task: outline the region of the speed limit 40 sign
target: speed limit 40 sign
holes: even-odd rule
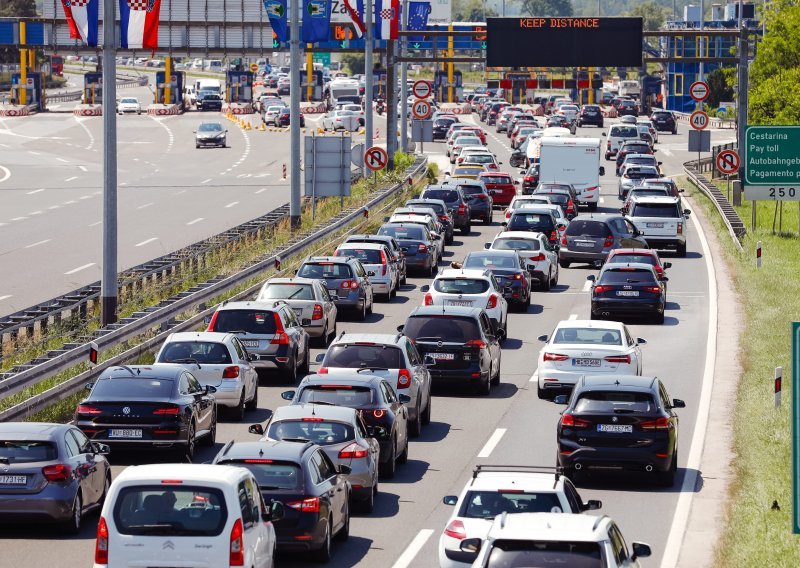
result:
[[[432,112],[432,108],[430,103],[426,100],[415,100],[412,105],[412,115],[415,119],[422,120],[426,119],[430,116]]]
[[[698,130],[704,130],[709,124],[709,118],[708,114],[703,111],[694,111],[690,116],[689,122],[693,129]]]

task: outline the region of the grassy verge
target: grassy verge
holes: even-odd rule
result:
[[[791,532],[792,499],[791,494],[791,445],[790,322],[800,315],[800,266],[797,205],[784,204],[783,233],[772,233],[774,203],[758,202],[756,211],[760,228],[748,234],[743,244],[744,252],[736,250],[712,203],[701,192],[694,190],[692,196],[712,221],[730,266],[735,288],[743,292],[739,296],[744,318],[740,354],[742,374],[733,415],[733,479],[727,513],[727,522],[716,552],[716,565],[722,567],[778,566],[793,567],[800,566],[800,541]],[[784,367],[783,404],[778,410],[774,408],[772,377],[776,366]],[[763,267],[756,268],[755,245],[758,240],[763,242]],[[736,210],[749,226],[752,210],[749,202]],[[775,501],[780,509],[772,509]]]

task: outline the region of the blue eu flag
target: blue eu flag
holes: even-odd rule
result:
[[[408,9],[407,30],[414,31],[422,31],[426,29],[429,16],[432,10],[430,2],[410,1],[408,4]],[[422,41],[424,36],[409,36],[408,42]]]

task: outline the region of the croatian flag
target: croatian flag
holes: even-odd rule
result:
[[[354,0],[344,0],[344,5],[354,25],[354,30],[357,37],[360,38],[366,33],[366,27],[363,18],[364,10],[363,1],[359,0],[355,9],[351,3]]]
[[[385,40],[392,39],[398,39],[399,23],[400,7],[399,0],[375,0],[375,39],[381,39]]]
[[[96,47],[98,39],[98,6],[99,0],[62,0],[62,4],[70,32],[70,38],[83,40],[89,46]]]
[[[160,6],[161,0],[119,0],[120,12],[121,47],[130,49],[143,48],[154,50],[158,48],[158,31]]]

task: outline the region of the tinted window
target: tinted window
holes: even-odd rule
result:
[[[314,295],[313,290],[310,284],[276,284],[269,284],[260,292],[259,299],[286,299],[309,300],[314,300]]]
[[[336,252],[336,256],[348,256],[356,258],[364,264],[382,264],[381,251],[373,249],[343,248],[339,248]]]
[[[484,164],[494,163],[494,157],[488,154],[479,154],[467,153],[463,154],[465,163],[469,163]]]
[[[613,126],[610,131],[610,137],[633,138],[638,138],[638,129],[634,126],[623,126]]]
[[[592,542],[556,542],[521,540],[495,542],[489,556],[487,566],[501,566],[505,568],[526,568],[536,566],[568,566],[572,568],[600,568],[604,565],[599,544]]]
[[[10,464],[14,464],[56,460],[58,456],[56,446],[52,442],[46,441],[24,440],[0,440],[0,458],[4,458],[8,460]]]
[[[605,223],[597,221],[585,220],[573,220],[568,226],[566,232],[567,236],[581,236],[605,238],[610,232]]]
[[[527,239],[503,238],[498,238],[492,243],[492,248],[500,250],[514,250],[533,251],[537,251],[541,249],[539,240]]]
[[[563,512],[561,504],[557,494],[553,493],[526,493],[495,491],[469,491],[466,495],[459,514],[460,517],[472,518],[491,519],[504,512],[512,513]]]
[[[378,234],[391,236],[399,240],[426,240],[425,230],[422,227],[410,225],[384,225],[379,229]]]
[[[439,339],[446,341],[467,341],[471,339],[477,339],[481,337],[476,320],[470,317],[455,317],[451,315],[426,315],[409,317],[402,332],[412,340]]]
[[[624,284],[655,283],[653,272],[643,270],[631,269],[627,270],[608,270],[603,272],[599,280],[601,284]]]
[[[660,176],[657,171],[646,168],[639,168],[635,167],[629,169],[624,173],[624,177],[631,179],[637,179],[656,178]]]
[[[118,532],[125,535],[146,535],[175,537],[218,536],[226,525],[227,515],[224,496],[220,490],[211,488],[182,485],[171,486],[167,489],[163,486],[149,486],[127,487],[122,489],[116,499],[113,512],[115,525]]]
[[[216,342],[197,342],[188,341],[184,342],[175,342],[169,343],[161,353],[157,362],[168,363],[185,362],[191,358],[199,363],[214,364],[227,364],[231,363],[231,358],[227,348],[224,344]]]
[[[573,328],[571,327],[558,329],[552,342],[556,344],[571,343],[585,344],[608,345],[620,345],[622,344],[620,331],[611,329],[581,328]]]
[[[348,279],[353,277],[353,272],[351,268],[348,264],[341,262],[313,262],[309,263],[304,263],[298,272],[299,277],[307,278],[330,279]]]
[[[376,401],[372,390],[368,387],[341,385],[310,385],[301,390],[299,402],[309,403],[318,401],[323,402],[328,402],[337,405],[351,407],[357,407],[373,405]]]
[[[234,309],[226,310],[224,309],[217,312],[213,320],[213,331],[218,332],[244,332],[254,334],[273,334],[276,330],[274,313],[270,311],[239,309]]]
[[[354,343],[356,344],[338,344],[330,347],[325,355],[323,367],[343,367],[348,368],[371,367],[380,367],[394,369],[404,367],[402,353],[400,348],[381,345],[369,345]]]
[[[412,208],[431,208],[439,214],[446,214],[445,208],[441,204],[437,203],[427,203],[429,202],[421,203],[416,203],[410,202],[405,206]]]
[[[437,199],[444,201],[446,203],[450,203],[457,202],[459,198],[458,192],[453,190],[431,189],[427,189],[423,191],[422,198]]]
[[[656,264],[655,258],[651,255],[627,254],[615,254],[610,260],[610,262],[617,263],[640,263],[647,264],[655,266]]]
[[[490,284],[487,280],[483,279],[459,278],[436,278],[433,283],[433,289],[441,293],[452,294],[481,294],[489,290]]]
[[[507,229],[511,231],[516,230],[530,230],[542,232],[547,232],[551,230],[554,224],[552,217],[548,214],[522,213],[514,213],[509,221]]]
[[[160,399],[169,398],[172,394],[174,382],[170,379],[159,379],[142,377],[122,377],[101,379],[96,382],[91,394],[92,399],[108,397],[132,400],[143,399]]]
[[[510,177],[506,176],[481,176],[481,181],[488,184],[511,184],[513,183]]]
[[[545,196],[549,198],[551,203],[565,206],[569,203],[570,199],[569,195],[562,193],[543,193],[541,194],[537,193],[537,195]]]
[[[271,460],[257,459],[233,460],[218,463],[222,465],[231,465],[246,468],[253,474],[261,490],[290,489],[295,489],[301,487],[301,483],[303,478],[301,470],[297,464],[285,462],[275,462]]]
[[[515,255],[509,255],[493,254],[488,252],[486,253],[471,253],[466,260],[465,265],[466,268],[475,268],[491,270],[497,268],[503,268],[510,269],[519,267],[519,263]]]
[[[454,145],[467,146],[482,146],[482,143],[479,137],[475,136],[459,136],[454,140]]]
[[[272,439],[280,440],[288,438],[305,439],[319,445],[328,445],[340,443],[354,439],[354,430],[351,425],[338,422],[327,421],[321,418],[311,417],[301,420],[286,420],[271,423],[266,434]]]
[[[614,390],[616,391],[590,391],[581,393],[575,404],[575,411],[581,413],[626,411],[631,412],[652,412],[657,409],[654,403],[652,396],[648,393]]]
[[[463,192],[467,195],[476,195],[484,193],[483,187],[479,185],[467,184],[459,184]]]
[[[666,188],[639,189],[635,188],[631,192],[630,194],[638,197],[643,196],[649,196],[670,195],[670,190]]]
[[[637,202],[633,209],[632,216],[637,217],[653,217],[676,218],[681,216],[680,210],[677,204],[673,203],[643,203]]]

